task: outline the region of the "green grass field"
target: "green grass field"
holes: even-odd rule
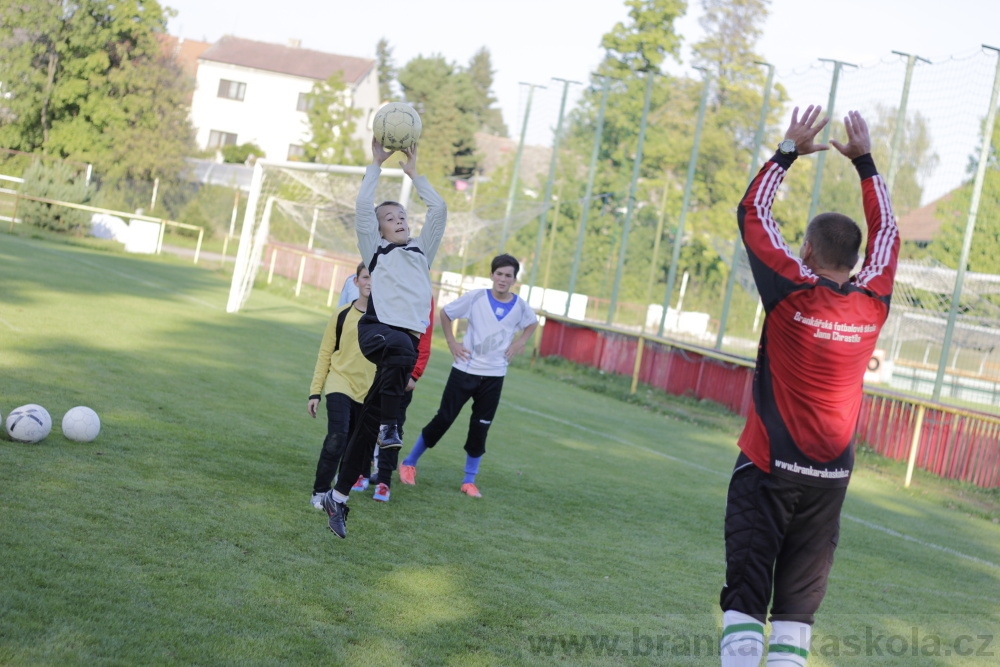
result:
[[[391,503],[374,503],[369,492],[352,496],[347,540],[338,540],[326,529],[326,517],[307,503],[325,423],[305,415],[309,381],[327,314],[308,299],[291,300],[279,288],[255,291],[244,313],[227,315],[228,277],[179,259],[138,257],[0,232],[0,413],[31,401],[49,408],[54,432],[37,446],[0,440],[0,665],[316,665],[717,664],[718,596],[724,572],[721,518],[740,420],[710,406],[647,392],[629,401],[619,400],[628,379],[607,378],[560,363],[519,361],[510,374],[479,478],[481,501],[460,494],[465,417],[420,463],[416,488],[395,484]],[[901,466],[863,453],[845,508],[841,540],[827,598],[815,627],[811,665],[989,665],[1000,657],[1000,496],[918,474],[911,489],[901,488]],[[451,362],[443,346],[437,347],[408,414],[407,443],[435,410]],[[63,413],[81,403],[99,411],[103,433],[92,444],[71,443],[58,430]]]

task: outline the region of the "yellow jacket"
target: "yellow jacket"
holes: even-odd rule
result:
[[[320,347],[310,388],[310,397],[335,393],[345,394],[355,402],[362,403],[374,379],[376,367],[364,357],[360,350],[358,340],[358,322],[363,313],[350,303],[333,313],[324,333]],[[335,352],[337,332],[337,318],[345,309],[349,309],[342,327],[339,347]]]

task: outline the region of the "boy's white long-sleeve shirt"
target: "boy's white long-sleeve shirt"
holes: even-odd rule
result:
[[[430,324],[430,307],[432,292],[429,270],[443,237],[447,215],[447,208],[444,201],[424,177],[420,176],[413,181],[417,193],[427,206],[425,221],[420,234],[403,245],[394,245],[382,238],[375,212],[374,196],[381,170],[378,165],[368,165],[356,203],[356,227],[359,251],[366,264],[371,267],[373,258],[379,255],[371,274],[371,301],[380,322],[409,330],[420,336]]]

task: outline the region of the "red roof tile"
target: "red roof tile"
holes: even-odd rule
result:
[[[338,71],[342,72],[346,83],[358,83],[375,65],[375,60],[332,54],[313,50],[260,42],[229,36],[225,36],[200,55],[200,60],[217,62],[307,78],[317,80],[325,80]]]
[[[952,200],[954,190],[933,201],[921,207],[910,211],[898,219],[898,224],[901,240],[905,241],[928,242],[937,234],[950,207],[954,207]]]
[[[156,35],[161,45],[162,52],[166,55],[175,59],[181,66],[184,72],[193,78],[196,76],[198,59],[204,51],[211,47],[210,43],[176,37],[160,33]]]

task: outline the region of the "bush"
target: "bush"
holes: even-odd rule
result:
[[[84,204],[89,200],[90,192],[83,175],[70,166],[60,162],[45,164],[38,160],[24,171],[22,194],[69,203]],[[25,223],[47,229],[58,231],[67,231],[85,229],[89,224],[91,213],[58,205],[29,201],[23,201],[19,208],[19,216]]]
[[[246,143],[238,145],[223,146],[221,150],[224,162],[229,163],[237,163],[241,164],[246,163],[251,155],[255,159],[266,157],[264,151],[258,146],[252,143]]]
[[[181,222],[204,227],[209,237],[216,236],[220,237],[228,234],[234,202],[235,189],[229,187],[210,185],[200,185],[197,190],[195,195],[188,200],[176,219]],[[237,220],[241,221],[246,202],[246,197],[241,198],[239,214]]]

